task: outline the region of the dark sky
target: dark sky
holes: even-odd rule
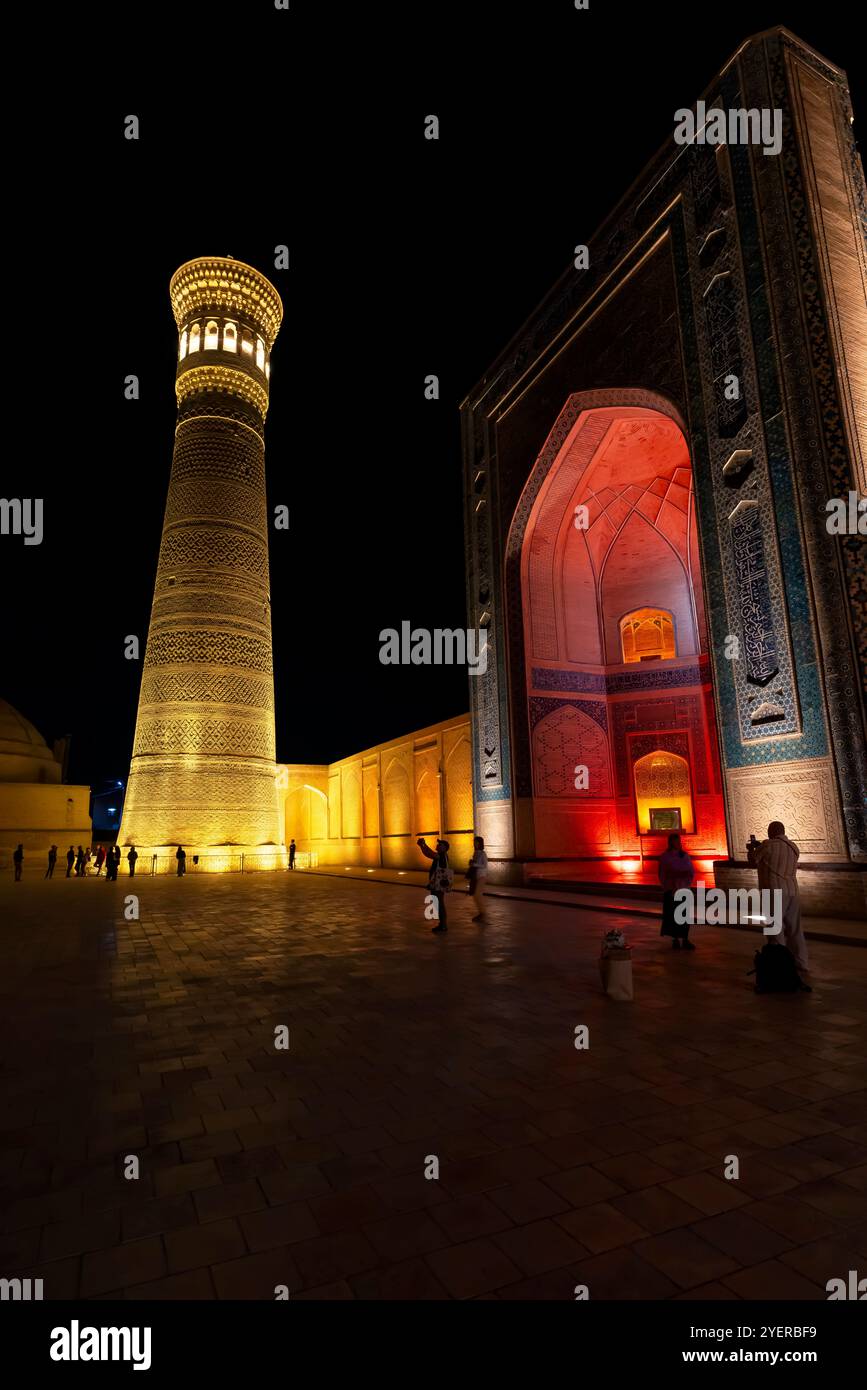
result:
[[[173,443],[176,335],[167,292],[173,270],[196,255],[230,254],[268,273],[284,299],[286,318],[274,352],[266,440],[270,502],[290,505],[290,531],[270,534],[278,758],[322,763],[468,709],[467,677],[459,668],[385,667],[379,663],[379,630],[407,620],[426,628],[466,626],[459,403],[671,131],[676,107],[691,104],[744,37],[781,22],[849,71],[857,117],[867,120],[849,0],[821,4],[629,5],[593,1],[585,14],[563,0],[501,8],[495,4],[382,7],[299,3],[286,15],[247,0],[210,59],[195,25],[212,7],[180,5],[194,26],[186,43],[175,30],[159,64],[137,62],[131,41],[117,47],[110,77],[80,81],[23,136],[9,171],[19,244],[5,294],[21,330],[21,370],[6,375],[7,423],[3,494],[45,498],[45,539],[38,548],[2,538],[5,653],[0,691],[50,739],[72,734],[71,781],[127,778],[141,666],[122,657],[125,634],[146,634]],[[133,111],[142,121],[139,143],[123,140],[123,117]],[[423,380],[432,371],[440,377],[440,402],[424,401]],[[142,400],[123,400],[126,374],[140,375]],[[440,116],[441,141],[423,140],[423,117]],[[273,270],[273,247],[290,245],[290,270]]]

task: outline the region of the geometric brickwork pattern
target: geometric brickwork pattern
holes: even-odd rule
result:
[[[584,699],[579,702],[568,700],[534,696],[529,701],[530,724],[533,729],[559,707],[578,708],[582,714],[594,720],[606,733],[609,727],[608,714],[608,706],[605,701]]]
[[[207,489],[201,496],[205,502],[213,487],[224,484],[242,484],[260,495],[265,480],[263,443],[259,436],[241,425],[220,417],[187,419],[179,429],[175,446],[172,473],[172,485],[199,478],[207,480]],[[169,515],[174,504],[170,497]],[[235,513],[243,517],[248,513]]]
[[[162,591],[155,599],[152,614],[151,631],[159,620],[179,614],[190,615],[202,621],[204,626],[212,625],[211,614],[221,621],[228,617],[234,618],[233,628],[244,628],[254,631],[262,631],[267,608],[258,597],[237,593],[231,596],[225,592],[213,593],[206,587],[208,581],[192,576]]]
[[[268,708],[272,685],[269,677],[221,672],[209,673],[198,671],[151,670],[144,673],[140,695],[141,706],[190,702],[199,704],[207,698],[222,706],[257,707]]]
[[[222,482],[209,478],[207,492],[205,496],[200,484],[193,479],[188,482],[174,481],[165,517],[165,525],[177,521],[186,522],[197,515],[197,510],[207,518],[225,518],[233,520],[252,512],[258,503],[258,492],[256,488],[246,487],[238,480]]]
[[[560,706],[535,726],[533,734],[533,758],[537,796],[606,797],[611,795],[611,784],[607,738],[603,729],[573,704]],[[576,767],[587,768],[586,775],[578,778],[583,784],[576,789]]]
[[[273,758],[275,754],[274,740],[266,722],[259,719],[207,718],[207,706],[202,714],[186,710],[174,718],[150,717],[142,710],[137,724],[134,754],[162,753],[168,750],[189,753],[248,753],[265,758]]]
[[[269,351],[279,323],[279,296],[258,272],[228,259],[191,262],[179,271],[172,292],[180,339],[177,381],[179,415],[149,636],[145,652],[138,718],[120,842],[142,846],[182,843],[188,846],[277,844],[280,837],[276,766],[264,456],[261,432],[267,407],[267,377],[264,347],[247,353],[213,349],[222,337],[201,334],[198,326],[220,307],[229,310],[239,342],[264,333]],[[239,417],[251,412],[257,424],[252,429]]]
[[[187,664],[194,667],[206,664],[218,667],[235,666],[252,671],[272,672],[272,655],[270,642],[263,638],[251,638],[237,632],[180,629],[170,633],[158,633],[148,645],[146,662],[148,666]]]
[[[547,668],[532,668],[530,677],[533,688],[581,692],[596,692],[609,695],[631,691],[646,693],[652,690],[707,684],[710,680],[710,665],[708,656],[702,655],[697,665],[689,666],[680,665],[668,670],[662,669],[644,670],[639,673],[611,673],[599,674],[570,670],[564,671]]]
[[[635,763],[634,772],[636,796],[640,799],[665,800],[689,799],[689,775],[687,763],[681,758],[666,752],[661,752],[646,755]]]
[[[194,528],[187,525],[182,531],[168,530],[164,534],[159,563],[160,577],[165,573],[174,574],[178,568],[195,569],[237,569],[260,578],[267,573],[267,548],[263,539],[251,536],[237,527],[210,528],[198,527]]]
[[[183,754],[172,757],[134,759],[135,796],[130,819],[129,841],[140,846],[182,844],[188,847],[228,844],[252,845],[278,842],[278,832],[271,804],[276,798],[275,776],[265,762],[251,759],[247,762],[210,756],[206,765],[193,768]],[[124,809],[125,834],[127,813]]]

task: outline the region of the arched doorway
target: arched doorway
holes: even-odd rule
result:
[[[507,551],[507,598],[520,606],[521,659],[511,665],[515,707],[526,710],[532,771],[530,804],[518,813],[521,858],[591,860],[608,867],[660,852],[671,829],[680,829],[689,850],[707,859],[726,853],[726,835],[691,459],[683,425],[668,401],[637,391],[614,394],[590,393],[587,410],[572,411],[567,428],[555,429],[532,471],[513,520]]]

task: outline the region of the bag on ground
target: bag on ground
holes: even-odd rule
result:
[[[603,948],[599,963],[602,986],[607,996],[618,1001],[631,1001],[633,997],[633,984],[631,950],[627,948],[613,948],[607,950]]]
[[[779,943],[767,942],[761,951],[756,951],[754,957],[754,970],[748,973],[755,974],[755,992],[760,993],[810,991],[810,987],[803,982],[798,972],[795,960],[788,948]]]

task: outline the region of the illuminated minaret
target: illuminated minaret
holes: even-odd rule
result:
[[[280,833],[275,761],[275,729],[263,426],[268,407],[270,355],[282,319],[282,303],[274,287],[255,269],[229,258],[201,258],[182,265],[171,278],[170,297],[179,334],[176,392],[178,411],[174,450],[139,701],[137,724],[119,844],[135,844],[141,855],[183,845],[189,853],[203,852],[220,868],[216,847],[279,847]]]

